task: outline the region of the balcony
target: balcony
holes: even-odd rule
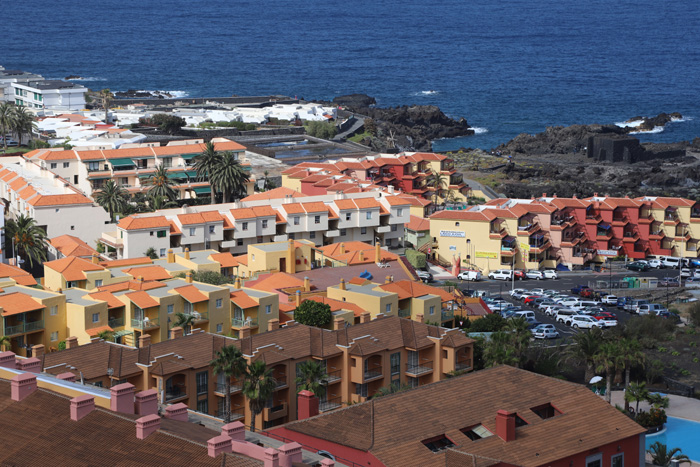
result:
[[[288,412],[286,403],[283,402],[275,406],[269,407],[265,407],[263,411],[263,417],[265,421],[271,421],[279,419],[287,416],[287,412]]]
[[[119,248],[123,247],[123,240],[119,236],[119,232],[103,232],[101,237],[99,241],[115,248]]]
[[[458,371],[468,370],[472,368],[472,360],[467,358],[460,358],[462,359],[458,359],[455,365],[455,370]]]
[[[639,238],[639,233],[637,232],[633,232],[627,231],[623,233],[623,242],[628,242],[632,243],[637,241]]]
[[[31,332],[42,330],[44,329],[44,323],[43,319],[38,321],[22,323],[14,326],[5,326],[5,331],[4,335],[9,336]]]
[[[230,412],[231,420],[232,421],[236,421],[244,418],[245,416],[245,410],[242,406],[238,408],[231,408],[231,414]],[[223,409],[216,411],[216,416],[223,419],[225,415],[224,411]]]
[[[363,379],[362,383],[365,383],[379,379],[383,377],[382,366],[376,363],[371,365],[366,365],[362,375]]]
[[[533,234],[540,230],[540,226],[538,222],[532,222],[534,223],[530,223],[518,226],[518,235],[521,236],[528,236]]]
[[[398,316],[401,318],[409,318],[411,317],[411,313],[409,309],[399,309],[398,312]]]
[[[166,387],[165,396],[165,401],[168,402],[186,398],[187,396],[185,389],[178,386],[173,386],[171,387]]]
[[[327,384],[332,384],[337,382],[341,380],[342,375],[342,371],[340,369],[327,372]]]
[[[273,236],[273,242],[283,242],[288,240],[288,235],[286,234],[279,234],[281,235],[277,235]]]
[[[108,323],[109,327],[113,328],[122,327],[124,326],[124,318],[122,317],[120,318],[109,318]]]
[[[288,385],[286,375],[276,375],[274,376],[276,384],[275,389],[275,390],[279,390],[287,387]]]
[[[406,374],[413,377],[417,377],[432,373],[433,371],[433,361],[425,361],[418,364],[407,363],[406,368]]]
[[[515,247],[501,246],[501,256],[506,256],[510,257],[515,255],[517,252]]]
[[[243,319],[232,318],[231,323],[231,327],[234,328],[238,329],[246,327],[257,328],[258,326],[258,321],[249,318]]]
[[[667,225],[676,225],[680,223],[680,219],[678,215],[677,214],[673,215],[669,215],[667,214],[664,218],[664,224]]]
[[[131,319],[131,326],[132,328],[141,330],[154,329],[159,327],[159,319],[157,318],[152,319],[146,318],[142,320],[138,319]]]
[[[505,228],[498,229],[492,228],[489,233],[489,237],[492,239],[500,239],[506,237],[508,234]]]
[[[454,311],[450,309],[451,310],[442,310],[441,315],[441,322],[449,321],[454,319]]]
[[[383,226],[379,226],[375,229],[379,233],[387,233],[391,232],[391,225],[387,225]]]
[[[240,392],[242,389],[242,384],[235,382],[231,382],[229,390],[229,394],[234,394]],[[217,383],[216,386],[215,393],[219,396],[224,397],[226,393],[226,388],[225,384]]]
[[[342,407],[342,400],[340,396],[325,400],[321,400],[319,403],[319,412],[323,413],[329,411]]]
[[[199,322],[208,321],[209,319],[209,312],[200,312],[194,311],[190,313],[186,313],[187,316],[191,316],[193,317],[195,322]]]
[[[601,222],[602,222],[602,218],[600,214],[592,214],[588,213],[586,216],[586,224],[597,224]]]
[[[331,238],[340,236],[340,231],[336,229],[337,230],[330,230],[326,232],[325,231],[325,236]]]

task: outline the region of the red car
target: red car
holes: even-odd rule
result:
[[[526,275],[525,275],[524,271],[520,270],[515,270],[514,273],[514,278],[518,280],[522,280],[526,279]]]
[[[610,312],[599,312],[595,314],[593,316],[596,320],[609,319],[616,320],[617,319],[615,314]]]
[[[526,305],[532,303],[535,299],[543,297],[540,295],[531,295],[533,296],[529,296],[524,299],[523,302]]]

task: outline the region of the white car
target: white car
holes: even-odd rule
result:
[[[540,288],[535,288],[530,291],[531,292],[538,295],[544,295],[545,291],[544,289]]]
[[[574,298],[565,298],[567,299],[556,300],[554,301],[561,305],[568,307],[570,307],[579,303],[579,300]]]
[[[526,292],[526,289],[518,288],[512,290],[508,293],[512,296],[516,295],[517,294],[521,294]]]
[[[607,295],[601,299],[601,302],[607,305],[616,305],[617,303],[617,296],[613,295]]]
[[[657,259],[649,259],[651,260],[647,260],[647,264],[648,264],[650,268],[658,269],[661,268],[661,261]]]
[[[540,280],[544,278],[544,276],[543,272],[536,270],[530,270],[524,273],[528,279],[533,279]]]
[[[488,278],[490,279],[507,281],[512,279],[512,271],[508,270],[495,270],[497,271],[492,271],[488,274]]]
[[[682,268],[680,272],[681,279],[682,278],[686,278],[693,277],[695,272],[688,268]]]
[[[617,320],[611,319],[604,318],[597,320],[597,321],[602,324],[602,326],[606,328],[611,327],[617,326],[618,324]]]
[[[535,330],[534,335],[534,339],[553,339],[561,337],[556,329],[542,328]]]
[[[583,315],[573,315],[568,317],[564,319],[564,323],[576,329],[581,328],[586,329],[590,329],[594,327],[600,328],[604,325],[594,318],[589,316]]]
[[[482,279],[482,276],[480,271],[471,270],[461,271],[460,273],[457,277],[458,279],[470,281],[478,281]]]
[[[542,271],[545,278],[548,279],[558,279],[558,275],[555,270],[545,270],[543,271]]]

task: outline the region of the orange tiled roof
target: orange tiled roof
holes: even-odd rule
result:
[[[130,216],[125,218],[124,218],[119,222],[117,226],[125,230],[151,229],[156,228],[170,228],[170,223],[164,216],[160,216],[138,217]]]
[[[38,158],[39,159],[47,161],[59,160],[57,161],[69,160],[73,160],[77,159],[75,151],[71,150],[58,150],[60,151],[52,150],[47,150],[39,155]],[[30,158],[33,156],[25,155],[25,156]]]
[[[407,229],[414,231],[423,231],[430,230],[430,219],[425,219],[417,216],[411,215],[410,218],[410,222],[406,226]]]
[[[221,253],[212,254],[208,257],[213,261],[215,261],[220,264],[222,268],[235,267],[239,265],[238,261],[236,260],[230,252],[225,252]]]
[[[198,303],[203,302],[208,300],[207,296],[202,293],[196,286],[192,285],[188,285],[173,289],[186,300],[191,303]]]
[[[39,207],[44,206],[56,206],[82,204],[92,204],[92,201],[88,198],[80,194],[64,194],[62,195],[40,195],[33,198],[29,201],[30,205]]]
[[[124,306],[124,303],[109,291],[101,291],[99,292],[94,292],[87,295],[89,298],[93,299],[107,302],[110,309],[117,308]]]
[[[449,211],[445,210],[436,212],[430,216],[430,219],[449,219],[471,221],[490,221],[498,217],[495,212],[496,210],[487,209],[482,211]]]
[[[127,297],[135,304],[140,308],[143,309],[159,306],[159,303],[147,293],[144,291],[136,291],[124,295]]]
[[[124,158],[154,157],[153,148],[149,147],[138,147],[134,148],[125,148],[106,150],[101,151],[107,159]]]
[[[298,214],[305,213],[304,208],[303,208],[301,203],[293,203],[289,204],[285,204],[280,207],[288,214]]]
[[[30,184],[18,192],[17,193],[22,199],[27,200],[29,199],[37,193]]]
[[[355,203],[352,199],[342,199],[340,200],[336,200],[334,201],[339,210],[352,210],[357,209],[357,207]]]
[[[86,332],[89,336],[94,337],[98,335],[98,334],[104,331],[113,332],[114,330],[110,326],[106,325],[104,326],[100,326],[95,328],[87,329],[86,328]]]
[[[148,257],[143,257],[139,258],[134,258],[101,262],[100,265],[101,265],[107,268],[126,266],[140,265],[147,264],[152,264],[153,261]]]
[[[403,198],[396,196],[387,196],[384,198],[390,206],[406,206],[411,204],[409,201]]]
[[[302,197],[306,197],[307,195],[297,191],[284,187],[280,187],[271,190],[259,193],[253,194],[241,200],[244,202],[258,200],[262,200],[279,199],[284,198],[291,195],[291,197],[295,198]]]
[[[27,312],[43,309],[45,305],[43,305],[32,297],[26,294],[17,292],[1,295],[0,296],[0,306],[2,309],[2,315],[4,317]]]
[[[131,280],[129,281],[121,282],[113,284],[106,285],[98,287],[99,292],[100,291],[116,292],[130,290],[139,291],[143,291],[150,290],[155,288],[166,287],[166,284],[158,281],[151,281],[149,282],[145,281]]]
[[[272,207],[268,206],[254,206],[256,207],[252,207],[253,212],[254,212],[256,217],[276,217],[276,212]]]
[[[104,155],[101,150],[83,150],[75,152],[81,161],[99,160],[103,160],[105,159]]]
[[[71,235],[61,235],[50,240],[51,245],[59,251],[65,256],[91,257],[97,254],[97,251],[79,238]]]
[[[256,216],[254,211],[250,208],[239,208],[237,209],[231,209],[230,212],[234,219],[248,219],[255,218]]]
[[[21,190],[24,187],[28,185],[28,183],[24,178],[20,177],[19,178],[15,180],[8,184],[11,189],[15,191]]]
[[[381,206],[380,204],[376,199],[372,198],[355,198],[354,201],[358,208],[378,208]]]
[[[61,273],[66,281],[77,281],[86,279],[85,271],[100,271],[105,269],[103,267],[81,258],[72,256],[44,263],[45,266],[57,272]]]
[[[246,285],[247,287],[270,292],[274,292],[281,289],[297,287],[303,288],[304,281],[292,275],[282,272],[270,274],[263,278],[256,281],[252,281]]]
[[[237,291],[230,294],[231,301],[242,309],[257,307],[258,303],[253,299],[244,291]]]
[[[326,212],[327,210],[326,205],[322,202],[313,202],[311,203],[302,203],[302,206],[307,213],[311,213]]]
[[[197,213],[190,214],[181,214],[177,216],[178,219],[183,226],[186,225],[204,224],[205,221],[201,214]]]
[[[200,213],[205,222],[211,223],[218,222],[222,222],[223,220],[223,216],[217,211],[208,211]]]
[[[142,277],[146,281],[153,281],[169,279],[172,277],[168,271],[161,266],[155,265],[151,265],[149,266],[145,266],[128,268],[122,269],[122,273],[123,272],[130,275],[135,278]]]
[[[182,234],[182,232],[175,222],[176,221],[171,220],[167,221],[169,222],[170,230],[169,230],[171,235],[175,235],[174,234],[178,235]]]
[[[331,312],[342,310],[352,311],[355,317],[359,317],[363,313],[368,311],[353,303],[340,301],[340,300],[331,299],[327,297],[314,295],[314,296],[305,297],[304,300],[310,300],[329,305],[331,308]]]

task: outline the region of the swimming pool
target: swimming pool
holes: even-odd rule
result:
[[[664,432],[646,436],[646,449],[648,450],[650,445],[658,441],[665,445],[670,449],[678,447],[682,449],[682,453],[686,455],[695,462],[700,462],[700,445],[697,440],[700,440],[700,423],[698,422],[672,417],[668,417]]]

